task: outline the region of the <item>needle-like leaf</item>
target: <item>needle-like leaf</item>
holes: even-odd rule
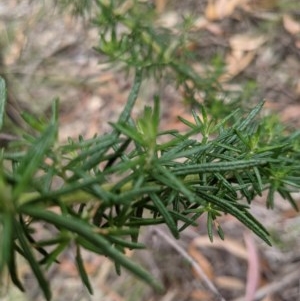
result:
[[[50,300],[51,298],[51,291],[48,282],[45,277],[41,269],[39,264],[35,258],[33,252],[32,254],[31,248],[23,232],[22,228],[20,224],[16,219],[14,222],[14,228],[16,232],[17,239],[19,240],[20,246],[24,254],[25,259],[27,260],[45,296],[46,300]]]
[[[90,226],[86,223],[79,219],[71,216],[64,216],[58,215],[52,212],[44,210],[41,208],[35,207],[35,208],[29,205],[25,205],[20,208],[21,212],[39,220],[43,220],[58,227],[62,227],[85,238],[89,242],[99,249],[104,254],[117,262],[123,266],[137,276],[152,286],[159,291],[162,291],[162,286],[148,273],[142,268],[135,264],[128,258],[124,255],[118,251],[113,246],[105,237],[97,233],[94,228]]]

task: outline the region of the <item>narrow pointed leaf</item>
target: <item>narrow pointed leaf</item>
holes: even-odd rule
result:
[[[10,258],[13,254],[12,254],[13,232],[13,217],[11,213],[5,212],[5,213],[0,215],[0,275],[6,265],[8,265]]]
[[[28,215],[34,218],[39,220],[43,220],[52,224],[58,227],[62,227],[83,237],[89,242],[97,247],[102,250],[103,254],[104,254],[120,264],[144,281],[148,283],[160,292],[162,290],[162,286],[147,272],[142,268],[135,264],[124,255],[122,254],[113,247],[104,236],[100,235],[95,232],[95,228],[86,223],[79,219],[71,216],[64,216],[58,215],[52,212],[43,210],[43,209],[37,207],[33,208],[32,206],[28,205],[29,206],[24,206],[20,209],[23,213]]]
[[[183,193],[191,200],[195,197],[194,196],[193,194],[188,188],[180,179],[175,176],[175,173],[174,173],[170,171],[166,168],[162,167],[159,165],[157,165],[156,168],[162,175],[162,176],[158,174],[153,174],[154,178],[155,177],[167,186],[175,188],[177,190],[182,192]]]
[[[208,236],[211,242],[213,242],[213,229],[212,231],[213,225],[213,220],[211,212],[208,212],[207,217],[207,230]]]
[[[250,219],[249,215],[251,215],[245,210],[238,209],[236,206],[227,201],[220,198],[216,196],[203,193],[202,193],[200,197],[211,203],[218,206],[223,212],[226,212],[234,216],[240,221],[244,224],[263,240],[269,245],[271,245],[271,243],[269,239],[269,235],[267,231],[252,215]]]
[[[83,261],[80,250],[80,248],[81,247],[77,246],[76,251],[76,262],[78,270],[80,276],[82,281],[86,287],[90,294],[93,294],[93,290],[89,280],[89,278],[87,274],[84,266]]]
[[[117,131],[125,135],[141,145],[145,144],[144,143],[144,140],[142,134],[137,131],[137,129],[132,127],[127,124],[117,123],[113,124],[111,124]]]
[[[170,214],[160,198],[154,193],[150,193],[150,196],[155,206],[159,212],[163,217],[165,220],[165,221],[171,232],[175,238],[179,238],[179,233],[175,222],[171,214]]]
[[[26,188],[39,168],[45,157],[48,150],[53,143],[55,139],[56,133],[56,125],[50,125],[40,137],[36,141],[31,147],[26,154],[22,159],[19,166],[16,171],[18,179],[18,182],[16,186],[13,191],[13,195],[16,200],[20,195]]]
[[[142,81],[142,73],[143,73],[142,69],[136,69],[135,80],[134,78],[134,83],[129,96],[125,107],[118,120],[118,123],[122,123],[126,122],[129,118],[133,107],[135,103],[138,96],[139,91]]]
[[[146,246],[140,243],[133,242],[118,238],[118,237],[110,235],[110,236],[107,237],[108,241],[109,241],[113,244],[117,245],[124,248],[135,249],[144,249],[145,247]]]
[[[268,161],[263,159],[261,160],[239,160],[227,162],[213,162],[198,164],[184,164],[184,165],[173,168],[172,171],[175,175],[185,175],[199,173],[204,173],[211,172],[209,173],[224,171],[234,171],[243,169],[248,168],[257,167],[255,166],[265,165]]]
[[[25,289],[19,278],[17,270],[16,257],[15,259],[16,253],[14,252],[15,253],[11,254],[9,263],[8,268],[10,276],[11,279],[13,284],[18,288],[21,290],[19,291],[25,292]]]
[[[15,220],[14,224],[14,228],[16,233],[16,235],[20,243],[20,247],[21,247],[24,254],[25,258],[28,262],[39,284],[39,285],[43,292],[46,299],[50,301],[51,297],[51,293],[48,282],[47,281],[41,269],[39,264],[35,258],[33,252],[32,254],[31,248],[23,232],[21,225]]]
[[[54,262],[59,263],[59,262],[57,259],[60,254],[65,250],[68,245],[68,241],[65,241],[61,243],[48,254],[40,261],[40,264],[44,264],[46,269],[48,269]]]
[[[243,131],[253,120],[261,110],[264,104],[264,101],[262,101],[255,106],[246,117],[237,127],[239,131]]]

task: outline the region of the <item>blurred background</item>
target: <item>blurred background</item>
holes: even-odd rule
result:
[[[186,254],[186,258],[172,246],[173,239],[166,240],[152,229],[144,230],[141,238],[148,250],[127,253],[165,284],[166,291],[165,295],[155,295],[151,289],[125,272],[116,277],[113,264],[105,258],[85,253],[86,267],[92,278],[95,294],[90,296],[78,278],[72,250],[67,251],[61,259],[61,264],[50,269],[48,276],[52,281],[53,301],[71,300],[136,301],[142,300],[179,301],[216,300],[189,264],[187,258],[192,258],[200,265],[207,276],[217,287],[227,300],[300,301],[300,216],[278,197],[275,210],[266,210],[264,196],[254,201],[252,211],[271,233],[274,246],[270,248],[254,237],[237,221],[228,215],[219,219],[225,232],[225,241],[219,241],[216,237],[213,245],[209,242],[206,233],[205,219],[200,218],[198,227],[188,228],[176,243]],[[110,131],[109,121],[116,120],[126,101],[132,82],[132,75],[121,70],[118,66],[110,67],[104,56],[92,49],[99,43],[99,31],[90,21],[90,16],[76,17],[71,11],[63,10],[57,1],[1,0],[0,5],[0,74],[8,81],[8,101],[7,112],[10,118],[6,120],[5,133],[14,137],[18,134],[18,127],[25,127],[19,113],[25,110],[41,116],[49,112],[53,99],[60,97],[60,140],[64,141],[69,137],[77,138],[80,134],[87,138]],[[217,0],[203,1],[149,0],[156,11],[155,22],[171,30],[186,16],[193,16],[193,23],[188,32],[189,37],[188,46],[196,58],[192,63],[199,74],[213,73],[223,90],[219,99],[210,103],[212,115],[223,114],[226,110],[226,103],[233,99],[238,106],[252,107],[261,99],[265,99],[265,114],[275,114],[279,120],[291,128],[300,129],[300,0]],[[190,104],[182,99],[186,96],[171,85],[162,85],[162,112],[161,129],[185,129],[177,119],[178,115],[191,120]],[[25,282],[27,291],[25,295],[10,285],[4,284],[0,300],[11,301],[44,300],[25,262],[20,262],[20,274]],[[144,84],[134,112],[137,117],[157,90],[157,83],[149,79]],[[169,234],[165,227],[157,227],[162,233]],[[300,194],[297,199],[300,206]],[[200,94],[198,101],[202,101]]]

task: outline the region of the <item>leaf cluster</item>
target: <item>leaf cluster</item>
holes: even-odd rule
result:
[[[148,1],[140,1],[136,0],[132,1],[104,1],[98,0],[95,3],[97,15],[93,18],[93,23],[97,28],[101,28],[99,39],[99,43],[94,49],[101,54],[104,55],[108,62],[129,71],[138,68],[143,68],[145,76],[152,77],[159,83],[163,82],[166,84],[175,85],[177,89],[181,92],[186,102],[196,106],[199,95],[199,90],[206,105],[212,105],[217,102],[222,88],[218,83],[217,79],[220,75],[223,69],[220,63],[216,63],[216,68],[211,68],[213,64],[205,70],[205,74],[201,75],[192,67],[198,60],[193,51],[191,46],[196,40],[194,26],[195,16],[187,14],[181,14],[177,23],[173,28],[165,26],[161,23],[160,17],[155,10],[155,6]]]
[[[225,119],[216,123],[208,118],[204,109],[201,114],[193,112],[194,122],[179,118],[190,128],[185,134],[175,131],[159,132],[159,99],[155,99],[154,108],[146,107],[143,115],[135,123],[129,116],[137,97],[142,78],[142,70],[137,70],[135,81],[127,103],[118,121],[112,124],[113,129],[111,133],[88,140],[81,138],[77,141],[70,140],[66,145],[57,145],[57,101],[53,105],[53,117],[45,123],[28,114],[24,118],[36,131],[36,135],[28,135],[12,150],[1,154],[1,195],[0,212],[1,232],[0,269],[2,274],[6,268],[14,284],[23,290],[22,282],[18,279],[16,258],[19,254],[27,260],[47,299],[52,296],[43,271],[58,261],[59,256],[68,245],[75,245],[78,271],[87,288],[92,292],[81,254],[83,248],[110,258],[115,262],[117,271],[124,267],[159,290],[161,286],[144,270],[135,264],[124,255],[126,249],[136,249],[144,247],[138,241],[139,230],[143,226],[165,223],[176,239],[187,226],[195,225],[199,216],[206,215],[208,234],[212,241],[214,228],[223,239],[224,234],[217,218],[224,213],[233,215],[267,243],[270,244],[268,232],[263,226],[249,211],[249,206],[240,200],[246,199],[249,205],[256,195],[261,195],[264,190],[268,191],[267,206],[273,207],[275,192],[278,192],[296,208],[292,193],[295,189],[299,189],[299,133],[288,136],[274,134],[268,122],[262,122],[260,126],[255,120],[263,104],[257,105],[246,117],[240,116],[231,127],[225,126],[238,112],[234,112]],[[53,226],[53,233],[50,239],[37,238],[36,232],[41,221]]]

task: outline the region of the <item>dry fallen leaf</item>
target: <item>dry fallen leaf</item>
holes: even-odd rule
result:
[[[176,26],[180,21],[180,16],[174,11],[169,11],[171,12],[167,12],[161,15],[159,19],[156,22],[157,25],[173,30],[174,30]]]
[[[236,51],[232,51],[226,58],[226,73],[225,73],[219,78],[219,82],[223,82],[228,81],[237,75],[241,72],[251,63],[254,58],[256,53],[255,51],[248,52]]]
[[[250,0],[249,2],[248,0],[248,5],[253,11],[257,11],[257,10],[261,11],[265,11],[274,9],[278,4],[278,0]]]
[[[219,276],[215,278],[215,282],[219,288],[225,289],[233,291],[244,290],[245,286],[245,285],[242,280],[239,279],[235,277],[227,276]]]
[[[235,10],[238,7],[245,3],[245,0],[214,0],[216,1],[210,0],[207,5],[206,9],[205,10],[205,15],[207,19],[212,21],[215,20],[220,20],[231,15]]]
[[[207,21],[209,20],[202,16],[198,18],[197,18],[193,24],[191,31],[196,32],[200,30],[205,29],[213,34],[218,36],[223,35],[224,31],[221,25],[213,22]]]
[[[257,49],[267,41],[267,37],[263,35],[243,34],[233,35],[229,40],[229,44],[232,49],[231,53],[228,54],[226,58],[226,73],[219,78],[219,81],[222,82],[230,80],[241,72],[251,63],[255,56]]]
[[[230,47],[234,50],[245,51],[252,51],[257,49],[267,41],[267,37],[264,35],[255,35],[251,33],[247,33],[243,34],[239,34],[232,36],[229,40]]]
[[[166,7],[167,1],[168,0],[155,0],[155,4],[156,12],[160,14],[161,13],[163,13]]]
[[[188,252],[193,259],[195,260],[209,279],[213,279],[214,275],[213,268],[212,266],[205,256],[201,254],[201,252],[192,242],[189,247]]]
[[[194,301],[199,300],[199,301],[206,300],[212,300],[213,297],[211,293],[203,290],[198,289],[193,291],[192,291],[190,295],[191,300],[196,300]]]
[[[223,29],[220,25],[215,23],[209,22],[206,27],[206,30],[215,35],[216,36],[222,36],[224,34],[224,30]]]
[[[283,17],[283,25],[286,31],[293,35],[299,34],[300,32],[300,23],[294,20],[290,15],[286,14]]]
[[[196,19],[193,23],[193,25],[191,29],[192,31],[196,31],[200,30],[204,28],[206,28],[206,27],[209,22],[205,17],[201,16],[200,17]]]

